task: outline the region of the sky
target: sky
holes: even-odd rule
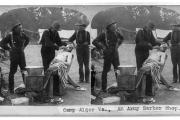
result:
[[[14,9],[25,7],[28,7],[26,6],[22,6],[24,5],[19,6],[15,5],[17,6],[13,5],[14,6],[10,5],[12,6],[3,5],[5,6],[1,5],[0,8],[0,15],[3,13],[8,11]],[[180,5],[162,5],[159,7],[163,7],[166,8],[171,9],[179,13],[180,13]],[[95,5],[96,9],[99,9],[96,7]],[[106,5],[105,5],[106,7],[108,6]],[[103,7],[103,6],[102,5],[102,7]]]

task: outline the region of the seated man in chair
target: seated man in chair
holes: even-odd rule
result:
[[[143,65],[138,72],[137,77],[137,85],[136,85],[138,97],[142,100],[144,100],[141,102],[154,102],[156,101],[152,98],[148,99],[148,98],[145,91],[146,91],[146,75],[150,73],[153,79],[152,88],[153,97],[155,95],[155,91],[158,86],[159,88],[159,84],[160,82],[162,83],[170,90],[176,90],[173,87],[168,84],[161,74],[163,68],[166,60],[167,59],[167,55],[166,51],[168,47],[167,44],[163,44],[158,48],[153,50],[149,57],[148,58],[143,64]]]
[[[58,54],[52,61],[49,68],[48,69],[45,74],[45,81],[44,88],[47,89],[48,85],[52,79],[54,83],[55,81],[54,82],[55,78],[56,75],[56,79],[58,76],[58,80],[59,86],[61,86],[63,89],[58,88],[60,92],[64,92],[61,90],[63,90],[67,87],[67,83],[68,84],[72,85],[75,89],[76,90],[80,90],[82,91],[87,89],[81,87],[72,80],[68,74],[68,73],[70,69],[70,67],[72,63],[73,57],[74,57],[72,53],[70,52],[73,50],[73,46],[74,45],[70,44],[68,45],[62,49],[64,50],[58,53]]]

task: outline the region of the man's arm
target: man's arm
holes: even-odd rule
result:
[[[25,41],[24,46],[25,49],[26,47],[29,43],[29,37],[24,34]]]
[[[169,46],[168,41],[171,40],[171,36],[172,32],[170,32],[163,40],[163,42],[167,43]]]
[[[9,44],[11,39],[11,35],[10,34],[8,35],[4,38],[3,38],[1,42],[0,40],[0,47],[1,47],[5,50],[10,50],[10,47],[7,45]]]
[[[152,32],[151,33],[151,42],[152,46],[160,46],[162,44],[156,40]]]
[[[76,38],[76,32],[74,32],[74,34],[69,38],[69,42],[73,42]]]
[[[60,36],[59,36],[58,32],[55,32],[56,45],[57,44],[59,46],[66,46],[67,44],[61,40]]]
[[[102,41],[105,39],[105,33],[102,33],[91,43],[99,49],[103,49],[104,51],[105,47],[105,46]]]
[[[122,34],[118,32],[118,45],[120,46],[122,43],[124,39],[124,38]]]

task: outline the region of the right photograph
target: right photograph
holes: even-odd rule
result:
[[[180,104],[180,55],[180,10],[179,6],[144,6],[136,5],[134,6],[106,6],[97,8],[97,13],[92,19],[91,24],[91,28],[97,30],[97,35],[93,36],[91,54],[91,105],[131,105],[152,104],[165,105],[163,104],[176,105]]]

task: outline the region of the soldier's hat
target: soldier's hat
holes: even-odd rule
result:
[[[60,28],[60,24],[59,21],[54,21],[51,26],[54,28],[59,29]]]
[[[85,23],[79,22],[74,25],[77,26],[87,27],[87,25]]]
[[[12,28],[12,32],[13,31],[18,27],[22,25],[21,23],[19,23],[15,24]]]
[[[151,28],[155,28],[156,24],[155,26],[154,22],[150,21],[148,21],[147,26]]]
[[[111,21],[107,23],[106,28],[106,29],[110,29],[108,28],[117,23],[116,21],[115,21]]]

